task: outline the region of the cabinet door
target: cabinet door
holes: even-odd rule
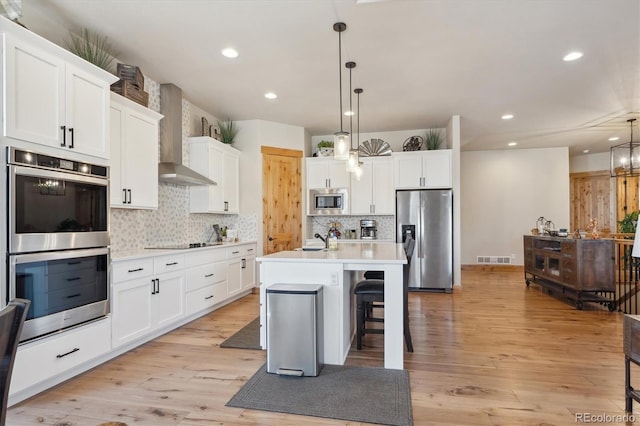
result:
[[[113,346],[116,347],[140,337],[148,333],[153,329],[152,307],[152,278],[145,278],[121,283],[117,283],[112,286],[112,305],[113,313],[112,317],[113,321],[112,342]]]
[[[107,123],[107,119],[109,112],[109,89],[107,84],[83,71],[67,63],[66,68],[66,83],[65,97],[66,101],[65,116],[65,123],[67,127],[66,144],[69,148],[77,152],[107,159],[109,158],[109,147]]]
[[[374,168],[371,161],[363,160],[362,168],[363,172],[359,181],[353,174],[351,180],[350,202],[351,202],[350,210],[352,215],[368,215],[373,213],[373,199],[374,175]]]
[[[224,162],[224,199],[225,205],[223,206],[226,213],[239,213],[239,156],[234,154],[226,154]]]
[[[451,150],[435,150],[431,151],[428,151],[423,154],[422,166],[423,172],[423,183],[426,188],[450,188],[452,183],[451,170],[452,153]]]
[[[178,320],[184,315],[184,296],[185,292],[184,273],[180,272],[159,275],[157,279],[156,292],[152,297],[154,305],[155,315],[155,322],[157,327],[162,327]]]
[[[126,186],[131,192],[128,207],[157,209],[158,205],[158,126],[157,121],[136,112],[130,111],[126,116],[126,142],[121,153],[121,162],[125,174]]]
[[[314,159],[308,159],[306,163],[306,173],[307,189],[313,189],[324,188],[329,187],[328,176],[328,169],[326,160]]]
[[[346,161],[340,160],[328,160],[328,164],[327,168],[329,183],[329,187],[334,188],[349,188],[350,183],[351,175],[346,169]]]
[[[255,287],[255,257],[248,257],[243,259],[241,265],[241,286],[242,290],[243,290]]]
[[[231,296],[237,293],[241,290],[241,280],[242,258],[229,259],[228,265],[227,282],[228,296]]]
[[[125,122],[125,108],[113,102],[110,108],[110,149],[111,157],[109,174],[110,196],[110,203],[111,207],[124,207],[127,200],[125,186],[122,176],[125,172],[122,167],[122,161],[123,151],[122,146],[124,142],[124,131],[123,127]]]
[[[63,132],[60,127],[65,125],[64,110],[65,106],[63,97],[65,80],[65,63],[58,58],[13,38],[9,35],[5,35],[6,46],[5,57],[5,129],[4,134],[10,137],[53,147],[60,148]]]
[[[373,214],[380,215],[395,215],[395,193],[393,179],[393,162],[391,158],[386,159],[381,159],[372,163],[372,168],[371,175],[373,176],[372,189],[372,194]]]
[[[404,153],[394,156],[394,184],[396,189],[403,189],[420,188],[422,181],[422,158],[420,153]]]

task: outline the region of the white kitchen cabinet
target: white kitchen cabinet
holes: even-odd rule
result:
[[[110,165],[110,201],[111,207],[121,208],[152,209],[158,209],[158,131],[159,121],[163,116],[130,100],[111,92],[110,119],[111,160]]]
[[[195,171],[215,181],[218,185],[190,186],[190,213],[239,213],[239,165],[240,151],[209,137],[194,137],[188,139],[190,154],[189,166]]]
[[[4,124],[3,135],[37,145],[29,148],[45,147],[42,152],[61,154],[73,158],[78,158],[75,154],[86,155],[103,159],[109,159],[109,102],[110,84],[118,80],[115,76],[94,66],[65,50],[10,22],[2,21],[0,28],[4,33]]]
[[[448,149],[441,150],[418,151],[406,152],[394,152],[392,156],[394,160],[394,184],[396,189],[433,188],[451,188],[452,184],[452,150]]]
[[[252,288],[255,284],[255,244],[249,244],[232,247],[227,249],[228,266],[227,283],[228,296],[232,296],[239,293],[244,290]]]
[[[336,160],[332,158],[306,158],[306,177],[307,189],[332,188],[349,188],[350,180],[350,174],[346,169],[346,161],[342,160]]]
[[[186,283],[186,306],[185,311],[188,316],[212,307],[224,301],[227,297],[227,272],[226,251],[222,249],[211,249],[209,250],[197,251],[187,257]]]
[[[106,317],[92,323],[71,329],[64,332],[20,345],[17,351],[11,382],[10,391],[11,395],[19,394],[27,388],[74,369],[89,361],[107,353],[111,350],[111,317]]]
[[[142,337],[181,319],[184,315],[185,276],[184,272],[185,256],[172,254],[150,258],[146,258],[114,263],[113,268],[112,303],[113,321],[112,340],[114,348]],[[128,276],[134,279],[122,282],[117,280]]]
[[[363,173],[359,181],[353,174],[351,178],[351,189],[350,193],[351,207],[350,211],[352,215],[395,215],[395,191],[393,181],[393,159],[389,156],[384,157],[365,157],[361,158]]]

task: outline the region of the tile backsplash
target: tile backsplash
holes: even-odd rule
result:
[[[233,215],[189,213],[189,187],[170,184],[159,183],[158,194],[158,210],[135,210],[115,208],[110,209],[111,247],[113,251],[133,250],[151,246],[191,242],[205,242],[211,237],[213,224],[217,224],[221,227],[226,226],[231,229],[237,229],[240,240],[256,240],[258,217],[254,214],[241,214]],[[182,106],[183,162],[186,166],[190,158],[186,141],[189,136],[191,125],[191,104],[183,99]],[[152,80],[145,78],[145,89],[149,94],[149,109],[160,112],[160,85]]]
[[[340,230],[343,234],[346,229],[356,229],[357,238],[360,238],[360,220],[365,219],[374,219],[377,223],[377,239],[382,240],[391,240],[395,239],[395,225],[394,216],[307,216],[307,228],[310,232],[306,239],[312,239],[314,234],[318,233],[324,237],[327,233],[331,222],[339,222],[341,226]]]

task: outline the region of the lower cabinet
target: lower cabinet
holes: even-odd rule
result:
[[[251,244],[249,245],[241,245],[227,249],[228,264],[227,285],[228,295],[232,296],[255,286],[255,245]]]
[[[21,345],[18,349],[11,381],[11,394],[15,395],[29,387],[69,371],[81,365],[109,352],[111,348],[111,317],[106,318],[68,331],[64,333]]]
[[[185,279],[184,270],[184,255],[176,256],[170,255],[157,257],[152,259],[147,258],[119,263],[113,266],[114,281],[112,287],[112,301],[113,323],[112,337],[114,348],[127,343],[168,325],[181,319],[184,314]],[[124,276],[128,273],[143,274],[131,280],[122,282],[116,282],[117,278]],[[153,269],[150,268],[149,261],[153,263]]]
[[[222,302],[227,298],[227,265],[225,251],[217,249],[197,252],[187,258],[187,264],[189,267],[186,272],[186,314],[190,315],[204,310]]]

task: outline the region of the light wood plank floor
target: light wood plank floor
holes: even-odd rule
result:
[[[464,271],[462,288],[456,288],[452,294],[410,293],[411,328],[415,352],[406,356],[406,367],[410,372],[414,421],[416,425],[576,425],[576,415],[607,416],[606,424],[623,424],[624,406],[624,357],[622,351],[622,316],[588,304],[583,311],[545,293],[536,285],[526,288],[521,273],[510,272],[498,273]],[[218,348],[222,341],[258,315],[258,295],[251,295],[243,299],[11,408],[7,418],[7,425],[97,425],[111,420],[130,425],[284,425],[345,425],[349,422],[224,407],[226,403],[266,360],[264,351]],[[350,351],[349,365],[382,366],[382,335],[367,335],[363,351]]]

